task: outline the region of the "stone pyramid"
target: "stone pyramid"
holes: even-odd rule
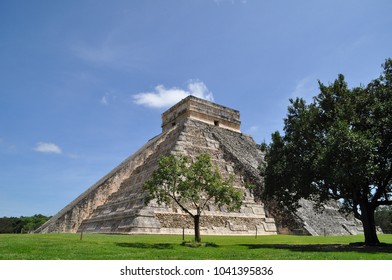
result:
[[[190,95],[162,114],[162,133],[148,141],[145,145],[83,193],[36,231],[41,233],[52,232],[75,232],[104,233],[139,234],[181,234],[184,228],[186,233],[193,234],[193,221],[174,204],[166,207],[159,206],[152,201],[146,206],[144,200],[146,195],[142,187],[157,166],[158,157],[172,153],[181,153],[193,158],[202,153],[209,153],[213,160],[214,164],[218,166],[223,176],[235,175],[234,185],[245,192],[242,208],[236,212],[231,212],[212,204],[208,206],[201,219],[201,234],[216,234],[233,235],[276,234],[277,230],[274,219],[266,215],[263,203],[255,198],[256,196],[246,188],[247,184],[261,185],[262,181],[257,168],[263,159],[263,154],[250,136],[245,135],[240,132],[240,112]]]

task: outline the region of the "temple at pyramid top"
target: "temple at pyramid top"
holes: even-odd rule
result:
[[[171,128],[183,122],[187,119],[193,119],[212,125],[218,126],[233,131],[240,132],[240,112],[236,110],[192,96],[188,96],[162,114],[162,132],[165,132]]]

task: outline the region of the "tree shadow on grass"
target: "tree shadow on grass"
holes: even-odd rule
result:
[[[245,246],[251,249],[263,249],[267,248],[272,249],[282,249],[289,250],[297,252],[349,252],[372,253],[392,253],[392,244],[382,244],[379,246],[365,246],[359,243],[354,243],[352,244],[241,244],[241,246]]]
[[[173,249],[173,244],[163,243],[155,244],[141,243],[138,242],[134,243],[115,243],[116,246],[129,248],[148,249]]]

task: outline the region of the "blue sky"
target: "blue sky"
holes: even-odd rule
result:
[[[339,73],[344,74],[350,87],[368,83],[382,72],[381,65],[385,59],[392,56],[392,2],[388,0],[362,0],[278,1],[267,0],[133,1],[87,1],[56,1],[0,0],[0,216],[26,216],[38,213],[53,215],[154,136],[160,133],[161,113],[180,98],[192,94],[241,111],[242,132],[252,135],[256,142],[269,141],[271,133],[282,128],[290,98],[298,96],[309,100],[318,93],[317,80],[327,84],[335,79]]]

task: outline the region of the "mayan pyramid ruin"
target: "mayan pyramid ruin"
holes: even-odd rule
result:
[[[263,184],[263,179],[259,174],[258,168],[264,157],[259,147],[250,136],[240,133],[240,112],[190,95],[184,99],[162,114],[162,132],[150,140],[142,147],[64,208],[36,231],[41,233],[60,232],[108,233],[127,234],[181,234],[183,230],[188,234],[193,234],[193,220],[174,204],[170,206],[159,206],[153,201],[146,206],[144,200],[146,196],[143,185],[157,167],[157,160],[163,155],[177,152],[193,158],[202,153],[210,154],[215,165],[218,166],[223,176],[235,175],[234,186],[244,191],[244,199],[241,209],[234,213],[210,204],[201,219],[201,233],[214,235],[264,235],[299,231],[306,234],[316,235],[329,234],[356,234],[360,226],[351,219],[347,219],[338,213],[336,205],[328,206],[323,213],[316,213],[307,201],[303,203],[304,207],[296,213],[287,213],[272,208],[266,211],[267,206],[260,196],[260,190]],[[250,184],[257,186],[253,194],[246,186]]]

